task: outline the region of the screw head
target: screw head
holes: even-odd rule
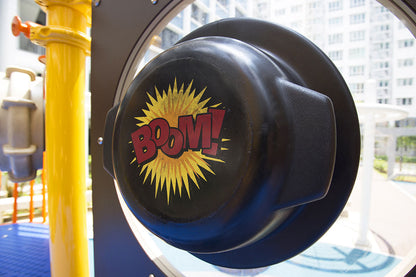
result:
[[[101,0],[93,0],[92,2],[95,7],[98,7],[100,4]]]
[[[97,139],[97,143],[100,145],[104,144],[103,143],[103,139],[104,138],[100,137]]]
[[[151,2],[154,6],[155,5],[158,3],[158,0],[151,0]]]

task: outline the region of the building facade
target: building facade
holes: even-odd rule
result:
[[[230,17],[252,17],[255,5],[254,4],[254,0],[196,0],[179,13],[162,31],[153,42],[146,54],[139,68],[139,69],[152,58],[166,49],[170,47],[187,34],[196,29],[204,25],[217,20]]]
[[[416,117],[416,66],[415,68],[416,48],[415,39],[403,24],[386,8],[374,0],[294,0],[290,1],[278,0],[256,0],[254,16],[284,25],[304,35],[310,39],[327,54],[341,72],[347,83],[356,102],[363,102],[369,99],[375,99],[376,103],[397,105],[401,106],[409,112],[409,117]],[[376,80],[376,92],[366,91],[366,82],[370,79]]]
[[[375,0],[294,0],[290,1],[278,0],[197,0],[180,12],[166,27],[155,40],[146,55],[143,64],[162,51],[175,43],[185,35],[195,29],[210,22],[228,17],[255,17],[284,25],[304,35],[310,39],[328,55],[343,75],[353,95],[356,102],[363,102],[369,98],[375,98],[378,103],[398,105],[409,110],[409,117],[416,117],[416,46],[415,39],[400,21],[389,11]],[[30,68],[41,74],[44,68],[36,58],[44,53],[44,49],[33,44],[22,36],[14,38],[10,30],[10,24],[14,15],[20,15],[23,21],[30,20],[41,24],[45,23],[45,15],[33,0],[9,0],[0,2],[0,41],[5,42],[0,44],[0,71],[4,71],[7,66],[16,65]],[[367,79],[375,79],[377,86],[376,92],[367,92],[365,88]]]
[[[175,17],[161,33],[160,36],[162,40],[161,48],[166,49],[185,35],[197,28],[209,23],[223,18],[234,17],[245,17],[252,16],[253,7],[252,2],[254,0],[197,0],[187,7]]]
[[[44,67],[45,66],[38,61],[38,57],[45,54],[44,48],[33,44],[26,38],[22,34],[18,37],[14,37],[11,31],[11,24],[13,17],[17,15],[21,18],[23,22],[30,21],[44,25],[46,16],[45,14],[33,0],[7,0],[5,1],[0,1],[0,72],[4,72],[8,66],[16,66],[28,68],[34,71],[39,75],[43,74]]]

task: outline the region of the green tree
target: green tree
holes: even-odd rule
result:
[[[416,136],[401,136],[397,138],[397,140],[396,149],[398,150],[402,149],[406,151],[409,150],[415,149],[416,145]]]

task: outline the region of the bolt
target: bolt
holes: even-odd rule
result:
[[[154,6],[155,5],[158,3],[158,0],[151,0],[151,2]],[[150,275],[149,277],[151,277]]]
[[[155,277],[155,275],[151,274],[150,273],[149,277]]]
[[[103,139],[104,138],[100,137],[97,139],[97,143],[100,145],[104,144],[103,143]]]
[[[24,37],[30,38],[30,36],[31,28],[34,27],[40,26],[41,25],[28,21],[27,21],[24,23],[22,23],[21,19],[17,16],[15,16],[12,21],[11,27],[13,35],[16,36],[17,36],[21,33],[22,33],[26,36]]]
[[[101,0],[94,0],[92,1],[94,6],[97,7],[100,5]]]

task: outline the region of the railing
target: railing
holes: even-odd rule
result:
[[[9,219],[9,221],[16,223],[20,217],[17,212],[20,210],[29,210],[29,216],[27,213],[23,214],[24,218],[29,217],[29,221],[33,223],[34,217],[34,209],[38,208],[42,208],[42,223],[46,223],[47,213],[47,209],[46,204],[47,198],[47,194],[43,195],[44,194],[39,191],[43,191],[43,184],[35,184],[30,186],[30,195],[20,196],[21,197],[10,197],[0,198],[0,224],[5,222],[5,219]],[[92,201],[92,191],[88,190],[86,194],[87,203]],[[5,213],[13,210],[11,218],[5,217]],[[17,196],[17,192],[18,184],[14,184],[14,188],[15,194]],[[1,185],[1,179],[0,181],[0,187]],[[0,175],[1,178],[1,172]]]

